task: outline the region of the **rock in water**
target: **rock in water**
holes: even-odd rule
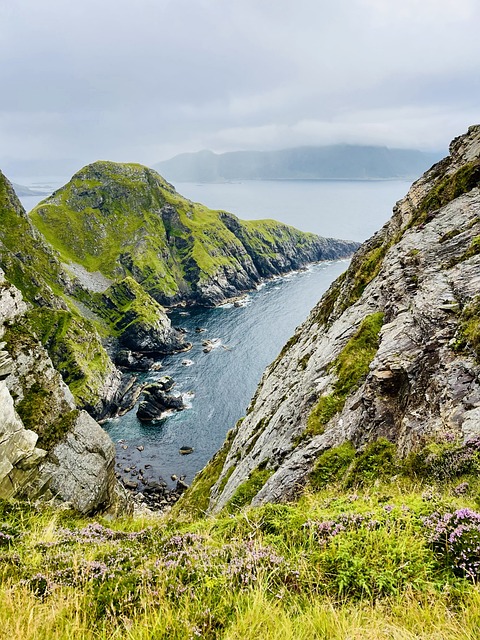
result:
[[[182,446],[179,450],[179,453],[182,455],[188,455],[192,453],[193,453],[194,449],[191,447],[186,446]]]
[[[176,396],[167,392],[173,386],[171,378],[165,377],[166,382],[159,382],[148,385],[143,391],[143,398],[137,410],[137,418],[143,422],[149,422],[159,420],[165,412],[170,410],[179,411],[183,410],[185,406],[181,396]]]

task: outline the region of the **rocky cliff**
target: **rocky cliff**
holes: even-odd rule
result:
[[[22,321],[30,307],[25,303],[19,290],[8,281],[0,268],[0,498],[23,497],[64,502],[82,513],[89,513],[101,510],[110,510],[121,513],[129,510],[128,502],[115,477],[115,448],[109,437],[87,413],[76,408],[72,394],[53,365],[46,351],[36,337]]]
[[[72,177],[71,181],[37,206],[31,213],[31,220],[61,256],[67,271],[76,271],[79,279],[83,273],[85,288],[98,292],[94,286],[127,278],[135,280],[146,293],[162,304],[190,303],[214,305],[253,287],[262,280],[319,260],[340,258],[351,254],[358,244],[322,238],[270,220],[256,221],[242,221],[227,212],[214,211],[184,198],[156,172],[140,165],[97,162],[85,167]],[[93,302],[100,304],[97,294]]]
[[[69,386],[78,405],[99,419],[113,412],[122,401],[123,392],[127,384],[104,348],[102,336],[110,338],[110,343],[142,353],[168,353],[186,348],[183,336],[172,328],[164,309],[133,281],[113,283],[99,274],[91,274],[79,265],[70,265],[68,269],[61,263],[59,255],[32,224],[8,180],[0,172],[0,265],[11,283],[21,290],[24,299],[32,305],[22,322],[28,325],[47,349],[54,364]],[[84,300],[90,303],[90,309],[83,304]]]
[[[254,504],[291,499],[302,490],[322,453],[347,441],[358,450],[382,437],[395,443],[401,456],[433,442],[466,442],[480,433],[480,126],[474,126],[463,136],[452,142],[449,156],[426,172],[395,207],[390,221],[357,251],[346,273],[333,284],[264,375],[243,421],[231,432],[223,448],[196,481],[212,486],[210,511],[217,512],[241,493]]]

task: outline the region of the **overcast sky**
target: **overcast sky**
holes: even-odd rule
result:
[[[151,164],[181,152],[208,148],[218,152],[242,149],[269,149],[341,142],[444,150],[452,138],[480,119],[480,2],[476,0],[171,0],[0,0],[0,167],[21,167],[21,160],[48,160],[46,167],[68,158],[75,169],[98,158]]]

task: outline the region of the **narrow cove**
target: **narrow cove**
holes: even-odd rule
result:
[[[332,281],[347,268],[348,260],[317,263],[305,270],[266,282],[257,290],[247,295],[243,306],[225,305],[213,309],[195,308],[173,311],[171,315],[172,325],[185,328],[188,340],[194,344],[191,351],[163,358],[161,370],[142,375],[144,381],[152,382],[165,375],[173,377],[176,383],[173,391],[183,394],[189,408],[151,424],[141,423],[136,416],[136,408],[123,416],[106,422],[103,426],[117,445],[117,471],[122,479],[135,483],[140,472],[145,482],[165,481],[171,488],[177,483],[170,476],[184,477],[188,484],[222,444],[226,434],[245,413],[266,365],[273,361],[296,327],[303,321]],[[202,343],[206,340],[219,340],[209,353],[204,353]],[[178,450],[186,445],[194,450],[190,455],[181,455]],[[194,331],[197,327],[206,330],[200,333]]]

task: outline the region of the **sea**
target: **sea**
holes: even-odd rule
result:
[[[117,445],[118,464],[123,468],[147,469],[143,474],[147,479],[164,480],[170,487],[175,484],[171,476],[184,477],[188,484],[221,446],[227,433],[245,413],[266,366],[276,358],[285,343],[303,321],[328,287],[348,266],[348,259],[311,265],[306,269],[267,281],[247,294],[240,308],[229,303],[214,309],[191,308],[171,311],[170,316],[173,325],[187,330],[186,338],[194,344],[191,351],[163,358],[160,371],[138,374],[141,381],[152,382],[166,374],[175,380],[173,391],[183,396],[187,408],[148,425],[137,421],[135,408],[124,416],[110,420],[103,425]],[[213,208],[232,212],[244,219],[271,218],[324,236],[360,241],[367,239],[390,218],[394,204],[408,192],[409,181],[263,181],[214,184],[179,183],[176,188],[183,196]],[[56,177],[36,180],[19,176],[12,181],[48,194],[69,179]],[[21,197],[22,202],[28,211],[42,199],[42,195]],[[212,340],[214,348],[204,354],[204,340]],[[179,454],[182,446],[194,449],[190,455]]]

